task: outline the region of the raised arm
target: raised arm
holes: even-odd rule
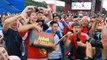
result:
[[[11,23],[16,20],[20,17],[19,15],[15,15],[15,16],[9,18],[4,21],[3,26],[3,31],[5,31],[9,28],[10,24]]]
[[[18,32],[24,32],[30,29],[35,29],[40,32],[42,30],[40,26],[39,27],[38,23],[33,23],[35,24],[27,24],[22,26],[18,28]]]

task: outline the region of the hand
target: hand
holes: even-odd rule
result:
[[[56,49],[56,45],[53,45],[52,47],[52,51],[54,51]]]
[[[23,14],[20,14],[20,18],[24,20],[26,20],[26,16],[25,18]]]
[[[64,22],[65,22],[64,18],[62,18],[61,21]]]
[[[47,6],[47,11],[52,11],[50,7],[49,6],[48,4]]]
[[[35,29],[39,32],[43,31],[42,30],[42,29],[38,23],[34,23],[33,26],[34,24],[34,29]]]
[[[27,16],[27,12],[34,11],[35,10],[34,7],[36,6],[27,6],[20,15],[25,19]]]
[[[27,13],[29,10],[35,10],[34,7],[36,6],[28,6],[24,9]]]
[[[95,18],[95,22],[99,23],[100,22],[103,20],[100,18]]]
[[[71,35],[72,33],[73,32],[68,32],[67,35]]]
[[[50,53],[56,49],[56,46],[55,45],[51,45],[52,48],[51,49],[47,49],[48,53]]]
[[[26,22],[28,22],[26,18],[25,19],[22,15],[18,15],[18,19],[17,20],[23,24],[24,24],[24,25],[28,23]]]

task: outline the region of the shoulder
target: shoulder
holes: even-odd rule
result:
[[[50,29],[46,30],[46,33],[51,33],[52,31],[53,30]]]

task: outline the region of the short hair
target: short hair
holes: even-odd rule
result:
[[[76,15],[74,16],[72,17],[74,18],[78,18],[78,16]]]
[[[56,14],[53,14],[53,18],[58,17],[60,19],[61,19],[60,15]]]
[[[39,12],[41,11],[37,12],[38,13],[44,14],[42,13],[44,12]]]
[[[72,28],[75,26],[80,26],[80,24],[76,22],[72,24]]]
[[[59,24],[55,21],[51,21],[53,22],[50,22],[50,26],[53,26],[53,24]]]

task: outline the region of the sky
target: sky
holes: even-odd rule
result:
[[[103,0],[103,9],[104,7],[107,11],[107,0]]]

